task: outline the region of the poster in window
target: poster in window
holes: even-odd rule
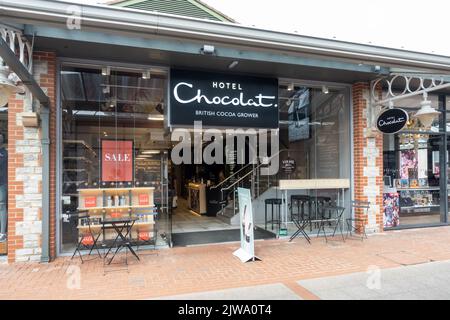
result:
[[[102,181],[107,182],[133,182],[133,140],[102,140],[102,159],[101,163],[102,167]]]

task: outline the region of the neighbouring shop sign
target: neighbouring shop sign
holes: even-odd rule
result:
[[[102,170],[102,181],[107,182],[129,182],[133,181],[133,140],[127,140],[122,141],[112,140],[102,140],[102,152],[101,150],[102,158],[101,162]]]
[[[393,134],[398,132],[404,128],[409,119],[408,114],[405,110],[398,108],[391,108],[393,109],[388,109],[380,113],[377,118],[377,127],[380,132],[387,134]]]
[[[204,127],[263,128],[278,128],[279,117],[278,108],[278,80],[273,78],[265,78],[183,70],[171,70],[170,83],[169,125],[174,126],[193,126],[195,121],[201,121]]]

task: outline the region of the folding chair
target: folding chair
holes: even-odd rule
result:
[[[319,225],[317,236],[319,236],[321,231],[322,230],[326,240],[328,243],[328,239],[325,230],[325,224],[330,224],[335,223],[335,224],[332,237],[334,237],[338,227],[340,228],[341,235],[344,242],[345,242],[345,239],[342,224],[342,218],[345,211],[345,207],[333,206],[324,206],[322,209],[323,215],[320,220]],[[328,212],[328,217],[324,217],[326,212]]]
[[[99,257],[102,258],[101,254],[98,248],[97,243],[102,233],[99,231],[97,235],[92,229],[92,219],[87,211],[83,211],[76,214],[71,215],[76,217],[78,222],[77,226],[84,226],[88,228],[79,228],[79,240],[76,247],[71,259],[73,259],[77,252],[78,252],[82,263],[84,263],[83,256],[82,258],[81,250],[89,250],[89,256],[91,255],[94,249],[97,251]]]
[[[352,235],[353,232],[361,234],[361,241],[368,237],[365,230],[366,221],[367,223],[368,210],[370,207],[370,202],[366,201],[354,200],[352,203],[352,218],[346,219],[347,227],[347,237]],[[363,212],[362,218],[356,218],[355,211],[360,208]]]

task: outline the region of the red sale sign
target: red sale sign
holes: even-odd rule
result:
[[[128,182],[133,180],[133,141],[102,140],[102,181],[111,182]]]

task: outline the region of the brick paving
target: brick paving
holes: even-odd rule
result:
[[[298,285],[296,281],[365,271],[372,266],[387,268],[437,261],[450,260],[450,227],[434,228],[388,232],[371,236],[366,241],[348,240],[344,243],[337,239],[326,243],[324,238],[312,239],[312,245],[308,245],[302,238],[290,243],[285,240],[256,241],[256,253],[263,261],[243,264],[231,254],[240,244],[234,243],[140,252],[141,261],[139,262],[130,257],[128,269],[111,272],[117,267],[109,267],[105,275],[102,260],[97,259],[81,264],[79,259],[60,258],[49,264],[41,264],[35,263],[0,265],[0,299],[146,299],[181,294],[278,283],[284,284],[304,299],[315,299],[314,295]],[[78,271],[81,279],[80,288],[76,288]]]

